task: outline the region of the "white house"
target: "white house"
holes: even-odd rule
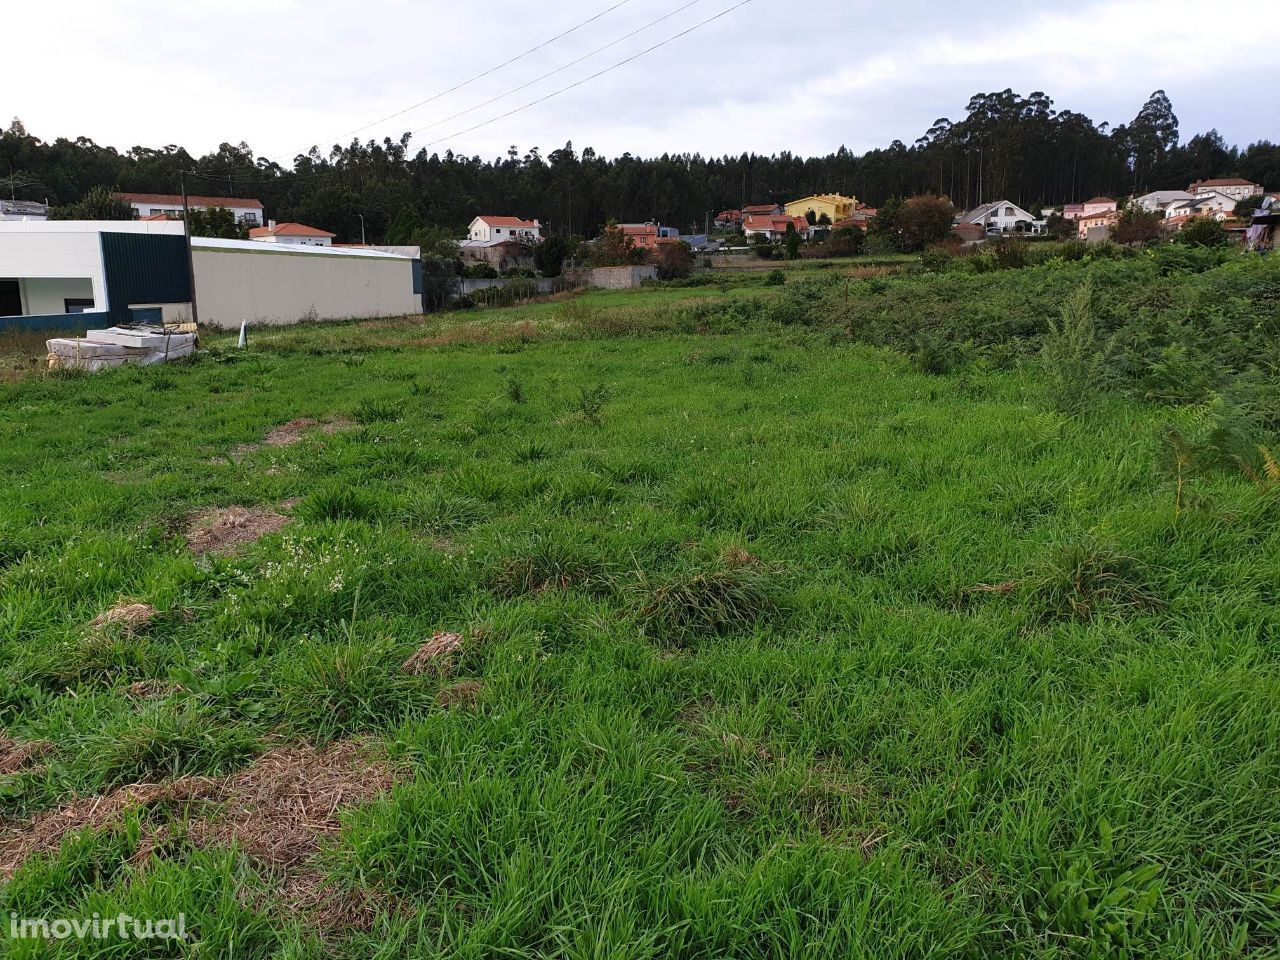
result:
[[[744,235],[748,238],[762,236],[772,242],[784,240],[788,232],[788,228],[792,227],[802,240],[809,240],[814,229],[805,216],[784,216],[748,216],[744,223]]]
[[[1237,201],[1219,193],[1208,193],[1195,196],[1187,200],[1176,201],[1165,207],[1165,218],[1170,219],[1183,216],[1211,216],[1219,220],[1225,219],[1233,214]]]
[[[336,234],[296,222],[278,223],[272,219],[267,226],[254,228],[249,231],[249,239],[259,242],[307,246],[317,246],[330,247]]]
[[[1260,195],[1265,192],[1262,185],[1240,178],[1220,178],[1193,182],[1188,188],[1189,192],[1195,195],[1203,195],[1217,192],[1237,202],[1252,196]]]
[[[1179,190],[1164,190],[1151,192],[1137,198],[1133,201],[1138,207],[1147,212],[1164,211],[1170,204],[1180,201],[1192,200],[1195,194]]]
[[[1034,232],[1034,225],[1037,218],[1024,209],[1009,201],[1003,200],[997,202],[984,204],[962,215],[960,222],[982,225],[989,233],[1022,232]]]
[[[142,193],[114,193],[113,197],[126,202],[132,207],[135,219],[152,219],[157,218],[180,219],[183,207],[181,195],[173,195]],[[188,206],[192,209],[203,210],[215,207],[228,208],[238,221],[253,226],[262,224],[264,212],[262,203],[257,199],[196,196],[188,195]]]
[[[469,226],[468,241],[484,244],[495,242],[511,241],[525,243],[538,243],[541,238],[541,226],[538,220],[527,221],[516,217],[492,216],[477,216]]]

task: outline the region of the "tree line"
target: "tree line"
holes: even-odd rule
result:
[[[1024,97],[1009,89],[972,96],[962,120],[939,119],[910,146],[900,141],[859,155],[843,147],[828,156],[804,158],[789,152],[713,157],[692,154],[603,157],[589,147],[578,151],[571,142],[544,155],[537,147],[488,160],[451,153],[410,152],[410,135],[333,146],[326,154],[314,147],[287,167],[259,156],[244,142],[197,157],[178,145],[117,150],[83,137],[42,142],[15,120],[0,136],[0,191],[13,197],[70,206],[98,187],[134,192],[177,193],[183,170],[191,194],[258,197],[273,220],[295,220],[335,232],[340,242],[359,240],[362,215],[369,242],[411,242],[426,235],[459,234],[475,215],[489,213],[540,219],[548,235],[593,237],[610,218],[625,222],[655,220],[687,230],[700,229],[716,211],[755,202],[784,201],[816,193],[841,192],[878,207],[891,198],[923,194],[946,195],[961,209],[1004,198],[1031,208],[1082,200],[1100,194],[1121,196],[1153,189],[1185,188],[1192,180],[1239,175],[1273,188],[1280,184],[1280,146],[1264,140],[1242,149],[1228,144],[1214,129],[1181,141],[1177,117],[1165,92],[1156,90],[1131,121],[1114,127],[1069,110],[1058,110],[1042,91]]]

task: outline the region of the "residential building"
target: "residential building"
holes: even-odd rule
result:
[[[1240,178],[1220,178],[1193,182],[1187,190],[1194,195],[1202,195],[1216,192],[1237,201],[1256,195],[1260,195],[1265,192],[1262,185]]]
[[[1082,214],[1075,221],[1077,228],[1077,235],[1080,240],[1095,241],[1109,237],[1111,229],[1119,220],[1119,212],[1114,209]]]
[[[1165,207],[1165,215],[1167,219],[1186,216],[1212,216],[1216,219],[1223,220],[1233,215],[1237,201],[1223,194],[1215,192],[1202,193],[1187,200],[1174,201]]]
[[[1075,220],[1084,213],[1084,204],[1080,203],[1069,203],[1064,205],[1062,215],[1065,220]]]
[[[271,219],[267,226],[254,228],[249,231],[249,238],[258,242],[308,246],[331,246],[336,234],[300,223],[287,221],[280,224]]]
[[[741,211],[741,217],[743,221],[750,217],[759,217],[782,216],[785,212],[782,204],[770,203],[758,204],[744,206]]]
[[[724,210],[717,214],[713,222],[716,229],[721,230],[725,230],[738,228],[742,225],[743,215],[741,210]]]
[[[477,216],[469,225],[468,240],[488,243],[492,241],[512,241],[520,243],[537,244],[541,239],[541,226],[538,220],[525,220],[514,216]]]
[[[0,221],[43,221],[48,219],[48,204],[32,201],[21,201],[0,199]]]
[[[960,216],[960,222],[979,224],[983,226],[988,233],[1034,232],[1035,217],[1019,206],[1006,200],[984,204]]]
[[[165,221],[61,221],[0,223],[0,278],[0,317],[0,328],[33,329],[102,328],[129,322],[182,322],[190,319],[192,295],[183,224]],[[252,324],[287,324],[310,320],[368,318],[415,314],[422,310],[421,268],[416,259],[367,249],[354,250],[287,245],[267,252],[260,242],[194,237],[190,243],[200,324],[222,329],[235,329],[246,319]],[[74,323],[66,321],[66,314],[80,314]]]
[[[514,239],[473,240],[467,239],[459,243],[460,258],[466,263],[487,263],[496,270],[501,271],[532,268],[534,264],[531,245],[526,241]]]
[[[160,217],[174,220],[182,218],[183,204],[181,195],[174,195],[143,193],[114,193],[113,198],[127,202],[132,207],[135,220]],[[260,225],[265,217],[262,203],[257,199],[197,196],[188,195],[187,200],[189,209],[202,210],[213,208],[225,208],[230,210],[238,222],[254,226]]]
[[[763,236],[773,243],[785,239],[789,225],[806,241],[811,237],[813,229],[804,216],[753,216],[747,218],[744,224],[744,233],[747,238]]]
[[[809,213],[813,214],[815,222],[825,215],[831,224],[850,218],[858,205],[856,199],[837,194],[822,194],[804,198],[786,203],[784,212],[787,216],[808,218]]]
[[[644,223],[630,223],[618,225],[624,235],[631,238],[636,248],[648,250],[656,248],[663,240],[674,240],[679,238],[679,228],[666,227],[651,221]]]
[[[1195,194],[1179,190],[1164,190],[1151,192],[1136,198],[1133,203],[1146,212],[1163,212],[1171,203],[1193,199]]]
[[[877,215],[878,209],[860,205],[850,216],[842,220],[834,222],[832,226],[832,230],[851,229],[858,229],[865,232],[870,222]]]
[[[657,226],[653,224],[619,224],[618,226],[625,236],[629,237],[636,249],[650,250],[657,247],[659,235]]]
[[[1107,197],[1099,196],[1086,201],[1082,205],[1082,215],[1087,216],[1102,213],[1113,212],[1118,209],[1118,205],[1116,201]]]

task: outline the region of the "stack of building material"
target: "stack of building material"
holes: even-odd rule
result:
[[[81,369],[93,371],[115,367],[128,363],[146,365],[168,361],[191,355],[195,349],[196,337],[195,333],[175,333],[153,327],[112,327],[105,329],[88,331],[83,338],[57,338],[47,341],[48,364],[51,369]]]

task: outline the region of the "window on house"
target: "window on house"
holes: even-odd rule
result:
[[[93,310],[95,301],[91,298],[87,299],[81,298],[64,298],[64,312],[68,314],[78,314]]]

